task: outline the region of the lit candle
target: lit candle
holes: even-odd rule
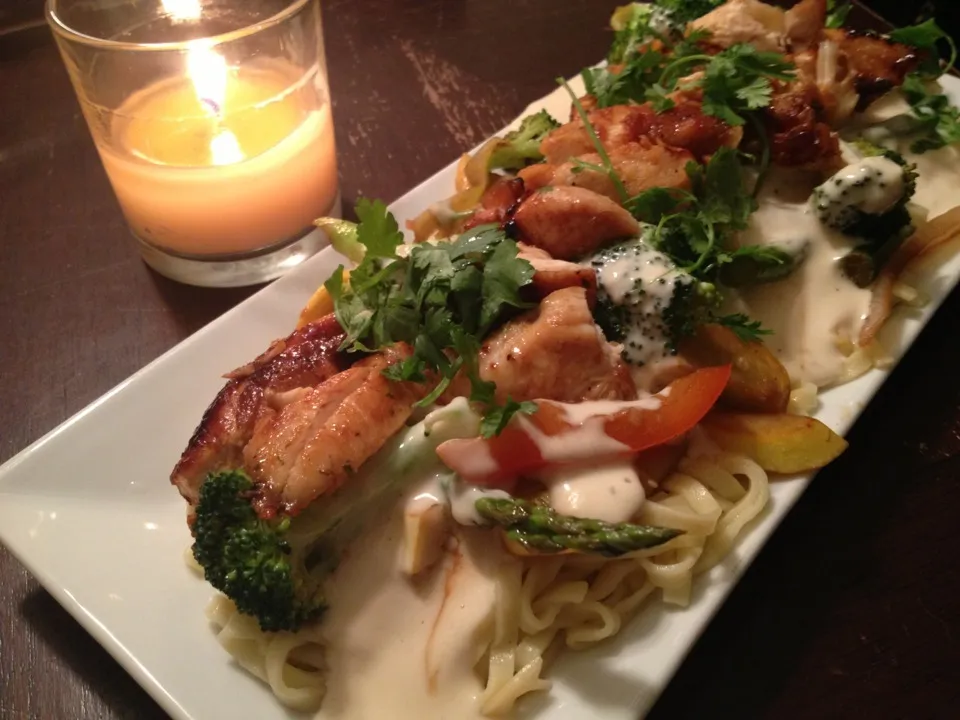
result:
[[[103,163],[131,229],[144,241],[169,251],[192,256],[211,256],[255,251],[302,235],[316,217],[329,214],[337,198],[337,175],[333,127],[328,104],[317,105],[314,83],[320,67],[306,73],[280,61],[230,68],[220,54],[201,43],[189,49],[186,77],[164,80],[135,93],[115,111],[108,141],[98,143]]]

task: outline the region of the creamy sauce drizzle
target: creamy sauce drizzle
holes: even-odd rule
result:
[[[403,515],[394,508],[382,518],[371,518],[368,532],[352,546],[325,587],[330,605],[322,627],[327,640],[328,692],[319,717],[360,719],[386,717],[407,720],[438,718],[453,720],[480,718],[478,698],[484,687],[474,669],[483,649],[479,637],[494,606],[496,589],[495,572],[505,557],[498,542],[491,542],[482,530],[458,529],[458,540],[437,567],[412,580],[402,573],[399,560],[403,535]],[[422,487],[410,492],[407,502],[424,493]]]
[[[826,227],[814,216],[806,200],[813,187],[798,174],[780,172],[771,174],[759,198],[759,208],[751,218],[749,228],[741,234],[740,242],[745,245],[774,244],[805,247],[805,259],[792,274],[781,280],[743,289],[732,303],[773,333],[764,341],[781,361],[795,382],[811,382],[820,387],[835,383],[843,374],[845,357],[837,342],[855,340],[869,306],[870,290],[859,288],[842,273],[837,261],[853,247],[855,241]]]
[[[645,365],[673,354],[668,345],[668,336],[663,320],[663,313],[669,306],[678,285],[692,282],[689,276],[676,272],[674,265],[667,256],[653,249],[640,239],[604,250],[585,263],[597,270],[598,298],[601,302],[608,302],[623,312],[623,358],[632,365]]]
[[[544,473],[538,478],[548,489],[550,505],[559,513],[576,517],[598,519],[613,523],[626,522],[636,515],[645,499],[643,486],[630,458],[616,460],[597,466],[564,466]]]
[[[821,221],[832,227],[842,227],[852,208],[871,214],[881,215],[894,207],[904,194],[903,170],[898,164],[883,156],[874,156],[861,159],[847,166],[816,189],[811,199],[811,203]]]
[[[912,202],[926,210],[930,217],[935,217],[957,205],[957,169],[960,165],[960,148],[954,146],[942,148],[917,155],[909,151],[910,139],[898,139],[893,137],[878,124],[911,112],[909,106],[899,91],[893,91],[877,101],[858,120],[860,126],[876,126],[863,128],[862,134],[866,137],[898,151],[911,163],[916,165],[918,174],[917,189]]]

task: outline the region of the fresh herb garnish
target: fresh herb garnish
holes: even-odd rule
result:
[[[918,72],[922,75],[935,78],[953,66],[957,58],[957,48],[951,37],[938,26],[934,19],[930,19],[920,24],[896,29],[889,33],[890,39],[916,48],[925,51],[926,56]],[[941,39],[946,42],[950,51],[950,55],[945,67],[941,67],[938,43]]]
[[[526,260],[517,257],[517,245],[495,225],[478,226],[451,242],[417,244],[403,255],[396,253],[403,240],[395,219],[382,202],[361,200],[355,209],[360,220],[356,235],[366,251],[362,261],[351,271],[348,284],[343,282],[341,265],[324,284],[334,302],[336,317],[347,336],[340,348],[346,351],[371,352],[402,341],[414,348],[411,357],[386,369],[383,374],[392,380],[426,382],[436,378],[434,389],[417,404],[426,407],[438,399],[461,370],[471,380],[471,400],[485,405],[490,419],[484,418],[484,432],[500,431],[516,412],[531,412],[530,404],[509,401],[502,407],[496,407],[493,384],[479,377],[478,360],[481,340],[494,328],[531,304],[522,299],[521,290],[532,282],[534,270]]]
[[[629,198],[626,188],[616,171],[605,148],[599,138],[582,104],[565,79],[557,77],[557,82],[564,87],[568,94],[589,138],[601,160],[602,166],[596,166],[581,160],[577,166],[581,169],[589,169],[606,174],[615,186],[622,203],[627,202]]]
[[[666,41],[665,35],[653,27],[657,19],[654,14],[654,7],[646,3],[632,3],[616,9],[611,18],[611,26],[616,33],[607,57],[608,62],[612,64],[622,63],[632,55],[636,54],[639,46],[652,40]]]
[[[960,142],[960,110],[953,106],[947,96],[932,89],[931,83],[952,67],[957,59],[957,48],[952,38],[939,27],[932,18],[922,23],[893,30],[889,35],[891,40],[912,46],[924,51],[924,57],[918,70],[906,76],[901,89],[917,121],[908,133],[914,136],[910,148],[912,152],[921,153]],[[949,58],[945,65],[941,64],[938,46],[939,41],[945,41],[949,48]]]
[[[690,191],[653,188],[631,198],[627,206],[638,219],[653,226],[649,240],[656,249],[666,254],[682,270],[705,282],[714,282],[720,267],[744,256],[770,254],[766,248],[748,246],[730,251],[732,234],[747,227],[750,215],[757,209],[756,199],[746,190],[738,150],[722,146],[704,167],[692,161],[686,167],[691,186]],[[763,258],[757,261],[766,264],[770,258]]]
[[[746,315],[742,313],[737,313],[721,316],[714,316],[713,322],[728,328],[732,331],[744,342],[755,342],[760,341],[761,337],[772,334],[772,331],[762,327],[760,322],[752,320]]]
[[[481,422],[481,433],[483,437],[492,437],[500,434],[506,427],[513,416],[519,413],[524,414],[534,414],[537,410],[536,403],[529,401],[517,402],[512,399],[508,399],[505,405],[493,408],[486,413]]]
[[[632,38],[626,50],[615,64],[620,66],[614,73],[608,67],[588,68],[581,72],[587,92],[595,98],[598,108],[633,102],[642,102],[656,98],[660,79],[666,67],[677,59],[693,56],[704,56],[698,44],[709,36],[709,32],[698,29],[680,38],[662,36],[646,26],[637,26],[638,35]],[[650,40],[658,40],[655,46],[651,45]]]
[[[773,92],[772,79],[785,80],[794,80],[795,67],[780,53],[759,51],[752,45],[740,42],[715,55],[697,54],[673,59],[664,69],[657,85],[656,95],[662,99],[666,93],[678,89],[701,89],[703,97],[702,105],[704,114],[715,116],[730,125],[742,125],[748,112],[769,106]],[[691,82],[680,84],[682,74],[688,74],[697,68],[702,68],[702,75]],[[668,109],[671,104],[661,103],[662,109]]]
[[[911,151],[918,154],[937,149],[960,142],[960,110],[952,105],[948,96],[930,90],[927,80],[916,74],[906,76],[901,89],[918,122],[914,132],[915,136],[910,147]]]
[[[848,15],[852,8],[852,3],[847,0],[827,0],[827,13],[824,25],[828,28],[841,28],[845,23]]]

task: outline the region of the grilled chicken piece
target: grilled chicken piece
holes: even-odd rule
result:
[[[755,0],[729,0],[724,4],[688,24],[688,29],[709,31],[708,44],[721,49],[740,43],[748,43],[763,51],[783,52],[785,48],[785,30],[786,20],[784,10]]]
[[[636,391],[628,369],[613,346],[606,341],[594,321],[583,288],[566,288],[555,292],[544,299],[538,308],[506,324],[484,342],[480,356],[480,374],[483,379],[495,382],[498,402],[505,402],[508,397],[517,400],[549,399],[566,402],[602,399],[621,400],[636,398]]]
[[[820,107],[816,86],[796,82],[789,85],[777,84],[769,107],[762,109],[764,120],[769,136],[771,159],[775,165],[832,172],[843,166],[839,144],[837,137],[826,123],[820,121],[817,111]]]
[[[641,137],[641,142],[629,142],[611,149],[608,153],[613,167],[629,195],[635,195],[653,187],[678,188],[689,188],[689,179],[685,170],[687,163],[693,159],[692,154],[686,150],[668,147]],[[615,200],[620,200],[617,189],[608,174],[580,168],[573,162],[565,162],[558,165],[543,163],[532,165],[520,171],[520,175],[529,191],[548,186],[573,186],[586,188]],[[578,157],[582,161],[596,165],[602,165],[599,155],[591,153]]]
[[[607,197],[579,187],[561,186],[538,191],[523,201],[514,216],[513,220],[523,240],[548,252],[552,257],[564,260],[578,259],[617,239],[632,237],[639,233],[639,224],[625,209]]]
[[[171,480],[191,506],[196,504],[200,486],[209,472],[241,465],[243,449],[252,436],[257,419],[265,412],[271,412],[297,396],[297,389],[315,386],[348,366],[348,359],[337,350],[345,335],[332,314],[296,331],[285,339],[274,342],[268,350],[254,361],[228,374],[229,380],[207,409],[171,475]]]
[[[484,224],[505,222],[509,217],[525,193],[524,181],[520,178],[504,178],[498,179],[486,190],[481,198],[480,207],[464,225],[465,230]]]
[[[518,257],[527,260],[535,270],[533,284],[538,298],[542,299],[562,288],[578,287],[585,289],[588,305],[592,308],[596,300],[597,284],[596,272],[593,268],[567,261],[554,259],[545,250],[519,242],[518,247]]]
[[[699,102],[688,97],[679,97],[675,106],[666,112],[656,113],[649,103],[640,105],[617,105],[593,111],[588,117],[604,147],[610,152],[621,146],[646,139],[689,151],[699,160],[713,153],[721,146],[737,146],[742,138],[742,129],[730,127],[715,117],[705,115]],[[541,143],[540,149],[549,164],[560,164],[576,157],[594,153],[595,148],[581,120],[578,118],[552,131]]]
[[[334,491],[393,435],[400,430],[412,412],[412,405],[426,394],[425,386],[415,383],[389,381],[382,373],[385,368],[411,355],[410,347],[397,345],[368,358],[310,390],[278,411],[264,413],[258,421],[253,434],[243,453],[245,466],[259,486],[255,506],[261,517],[270,517],[282,510],[286,515],[294,516],[320,496]]]
[[[791,50],[795,52],[814,47],[819,43],[823,35],[827,11],[827,0],[801,0],[797,4],[786,11],[784,18],[784,31]]]
[[[825,38],[837,44],[839,53],[843,55],[854,77],[854,86],[860,97],[857,109],[862,110],[885,93],[902,84],[907,74],[916,69],[920,61],[920,55],[916,49],[890,40],[872,32],[860,32],[835,29],[828,29],[824,31]]]

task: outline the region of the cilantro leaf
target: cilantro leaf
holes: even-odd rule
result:
[[[746,189],[738,151],[728,147],[721,147],[704,167],[690,161],[686,169],[691,185],[691,192],[675,200],[672,209],[661,193],[652,194],[644,193],[632,199],[631,208],[650,215],[640,218],[657,224],[650,229],[650,242],[659,250],[668,255],[677,266],[703,282],[714,283],[719,267],[729,261],[731,255],[727,250],[732,232],[744,229],[756,207],[756,201]]]
[[[488,438],[498,435],[504,430],[514,416],[519,413],[526,414],[534,414],[538,408],[536,403],[528,401],[518,403],[509,397],[503,406],[495,407],[487,412],[482,419],[480,429],[483,437]]]
[[[938,77],[953,66],[957,58],[957,48],[952,38],[938,26],[933,18],[919,24],[895,29],[889,33],[889,38],[897,42],[912,46],[925,52],[926,56],[923,60],[919,69],[919,74],[929,77]],[[945,67],[941,67],[940,56],[937,44],[944,40],[950,51]]]
[[[953,144],[960,143],[960,110],[952,104],[946,95],[932,91],[925,80],[917,74],[911,74],[906,77],[901,89],[914,115],[918,120],[916,136],[911,145],[911,151],[919,154]]]
[[[659,223],[664,216],[672,214],[676,211],[681,200],[678,194],[666,188],[654,187],[639,193],[628,200],[625,207],[634,217],[643,222],[654,224]]]
[[[717,117],[730,125],[741,125],[745,122],[744,113],[769,105],[773,89],[771,79],[789,80],[793,78],[794,66],[779,53],[758,51],[753,45],[742,43],[733,45],[709,59],[705,64],[703,75],[694,85],[703,89],[703,113]]]
[[[531,307],[530,303],[523,301],[520,296],[520,288],[532,283],[534,271],[529,262],[517,258],[517,244],[512,240],[504,238],[495,248],[484,266],[481,293],[482,299],[479,335],[485,335],[507,308],[516,308],[523,309]]]
[[[845,23],[848,15],[852,8],[852,3],[847,0],[827,0],[827,13],[825,23],[825,27],[830,28],[841,28]]]
[[[762,327],[762,324],[758,321],[751,320],[748,316],[742,313],[737,313],[721,316],[717,316],[712,319],[713,322],[728,328],[736,334],[738,338],[745,342],[759,342],[762,336],[773,334],[770,330]]]
[[[396,254],[396,248],[403,243],[403,236],[394,217],[387,209],[385,204],[379,200],[371,201],[365,198],[361,198],[354,209],[360,222],[357,228],[357,239],[366,249],[366,257],[379,258],[394,258]]]
[[[570,97],[576,112],[581,121],[588,136],[602,162],[602,169],[609,177],[617,190],[622,204],[629,199],[625,186],[614,168],[607,152],[600,140],[582,104],[564,78],[557,78],[557,82],[565,89]]]
[[[478,360],[481,339],[487,332],[529,306],[520,291],[532,282],[534,268],[518,255],[517,246],[497,225],[479,226],[452,242],[415,244],[403,258],[395,252],[402,237],[395,219],[381,202],[360,201],[357,207],[357,236],[367,249],[362,260],[345,282],[341,265],[324,284],[333,300],[337,320],[347,335],[340,348],[348,352],[372,352],[403,341],[412,347],[412,356],[383,370],[386,377],[395,381],[435,382],[431,391],[416,404],[424,407],[436,402],[461,370],[471,382],[471,400],[490,407],[495,405],[495,386],[479,377]]]

